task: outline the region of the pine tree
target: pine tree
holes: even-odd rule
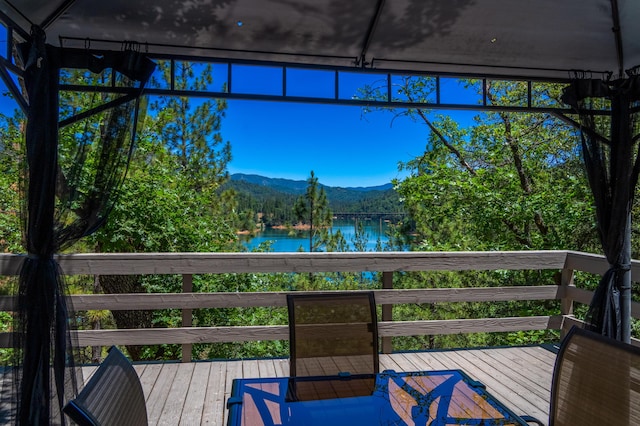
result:
[[[325,190],[318,184],[318,180],[315,176],[314,171],[311,171],[310,176],[307,180],[308,185],[305,194],[299,197],[294,204],[294,214],[298,220],[309,225],[309,252],[315,251],[328,240],[328,235],[332,222],[332,213],[329,207]]]

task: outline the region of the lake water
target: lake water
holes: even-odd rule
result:
[[[256,234],[254,237],[240,236],[244,239],[243,244],[250,250],[258,247],[261,243],[270,241],[272,251],[277,252],[294,252],[299,251],[301,247],[304,252],[309,250],[309,233],[304,231],[298,232],[291,232],[287,230],[269,228],[264,231]],[[378,239],[379,238],[383,247],[387,244],[388,238],[385,234],[388,225],[385,221],[371,220],[359,220],[363,222],[365,235],[367,239],[366,251],[375,251]],[[333,220],[332,232],[336,233],[339,229],[348,244],[350,252],[354,250],[354,246],[352,241],[355,236],[355,220]]]

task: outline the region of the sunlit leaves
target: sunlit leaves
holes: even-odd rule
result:
[[[409,209],[415,215],[418,230],[422,236],[421,248],[449,248],[459,246],[450,241],[465,241],[461,249],[489,250],[550,249],[581,249],[592,247],[595,236],[591,198],[583,173],[575,130],[546,114],[496,112],[479,114],[476,118],[476,125],[468,129],[461,128],[448,117],[439,117],[428,123],[424,130],[431,132],[425,153],[404,165],[412,174],[399,185],[399,191]],[[493,81],[488,96],[493,102],[501,104],[517,104],[527,89],[522,84]],[[558,88],[552,87],[547,91],[537,90],[549,99],[558,95]]]

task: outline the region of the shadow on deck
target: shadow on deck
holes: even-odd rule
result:
[[[226,425],[227,411],[225,406],[234,378],[288,376],[289,359],[253,359],[249,360],[229,360],[182,363],[141,363],[135,365],[145,392],[150,425]],[[485,384],[487,390],[517,414],[527,414],[543,420],[548,418],[552,373],[556,355],[553,351],[539,346],[491,348],[384,354],[380,354],[380,370],[412,371],[429,370],[462,369],[473,378]],[[94,367],[86,367],[84,377],[89,377]]]

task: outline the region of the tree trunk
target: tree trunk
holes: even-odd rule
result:
[[[145,292],[138,276],[106,275],[100,276],[100,282],[105,293],[109,294],[120,293],[141,293]],[[152,328],[152,311],[148,310],[133,310],[131,311],[112,311],[115,323],[119,329]],[[133,361],[141,360],[143,346],[135,345],[127,345],[127,350]]]

